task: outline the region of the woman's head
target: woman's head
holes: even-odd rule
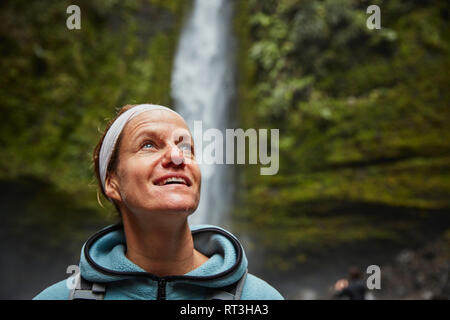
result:
[[[113,201],[117,209],[123,214],[124,210],[136,214],[155,212],[164,213],[181,213],[190,214],[197,208],[200,196],[201,174],[194,157],[193,141],[186,123],[180,115],[166,108],[152,105],[127,105],[120,110],[117,117],[111,122],[94,151],[94,159],[96,175],[102,192],[106,197]]]

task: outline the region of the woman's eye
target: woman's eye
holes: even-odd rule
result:
[[[191,145],[187,144],[182,144],[178,146],[180,150],[185,151],[192,151],[192,149]]]
[[[143,149],[147,149],[155,147],[153,146],[155,145],[151,142],[145,142],[142,146]]]

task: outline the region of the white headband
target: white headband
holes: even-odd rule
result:
[[[105,183],[107,171],[108,166],[117,141],[117,140],[126,124],[133,118],[143,112],[154,110],[165,110],[170,111],[180,116],[178,113],[166,107],[158,105],[148,104],[142,104],[134,107],[121,114],[113,123],[108,130],[103,140],[99,156],[99,168],[101,181],[103,189],[105,189]]]

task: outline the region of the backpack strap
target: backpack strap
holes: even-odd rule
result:
[[[244,286],[248,270],[246,269],[242,277],[236,282],[228,286],[220,288],[209,297],[210,300],[240,300]]]
[[[75,288],[72,289],[69,296],[69,300],[103,300],[105,293],[106,289],[104,284],[99,283],[95,283],[88,281],[79,275],[77,278]]]

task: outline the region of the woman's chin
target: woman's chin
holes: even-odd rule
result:
[[[146,201],[144,202],[137,201],[137,199],[128,199],[127,207],[133,212],[141,212],[150,214],[153,213],[178,214],[182,214],[187,216],[195,211],[199,203],[199,198],[195,196],[183,194],[173,193],[168,193],[166,194],[160,194],[156,198],[154,194],[150,197],[146,197]]]
[[[185,214],[189,215],[195,211],[196,207],[191,204],[187,205],[188,204],[175,204],[173,205],[168,207],[166,211],[171,212],[179,214]]]
[[[165,195],[158,201],[162,206],[166,206],[169,208],[181,208],[179,209],[196,207],[198,203],[199,202],[195,200],[193,196],[184,194],[171,193]]]
[[[184,214],[189,215],[195,211],[198,205],[199,204],[193,201],[188,201],[180,199],[179,198],[177,202],[172,199],[172,201],[168,201],[163,204],[165,205],[159,206],[161,207],[155,210],[156,211],[157,211],[176,214]]]

